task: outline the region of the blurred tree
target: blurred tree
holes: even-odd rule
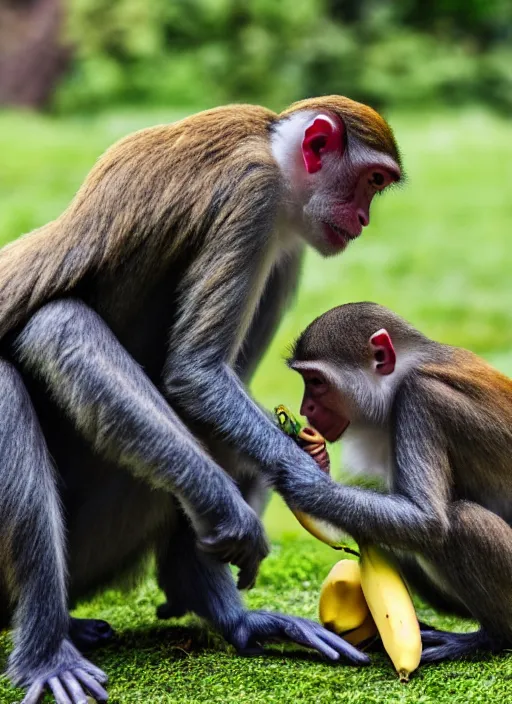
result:
[[[0,104],[39,107],[45,106],[49,102],[58,81],[68,64],[69,52],[60,42],[63,13],[60,0],[0,0]]]
[[[456,103],[482,101],[512,111],[512,0],[150,0],[0,0],[0,101],[44,104],[67,58],[58,41],[62,4],[67,10],[66,33],[75,50],[70,71],[58,89],[54,105],[60,111],[95,110],[113,104],[138,103],[198,107],[232,101],[261,102],[276,108],[299,98],[326,93],[343,93],[379,108],[389,105],[422,106],[427,102]]]

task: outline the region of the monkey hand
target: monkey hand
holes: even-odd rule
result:
[[[329,476],[309,454],[291,441],[286,454],[278,458],[274,463],[274,470],[271,477],[272,485],[286,500],[293,504],[294,497],[310,496],[316,486],[324,484],[329,485],[332,481]]]
[[[237,585],[239,589],[251,588],[255,583],[260,563],[269,554],[269,545],[261,522],[257,515],[248,504],[242,501],[242,510],[233,511],[218,523],[214,527],[208,534],[198,539],[198,546],[202,551],[212,555],[221,561],[231,563],[240,568]]]
[[[257,655],[263,653],[262,643],[269,640],[289,641],[317,651],[328,659],[336,661],[341,657],[350,663],[356,665],[365,665],[370,663],[369,657],[335,634],[325,629],[319,624],[307,619],[259,610],[255,611],[245,611],[240,619],[228,633],[224,632],[224,636],[237,650],[241,655]]]
[[[11,670],[15,684],[30,684],[29,688],[21,704],[37,704],[41,699],[46,688],[52,692],[56,704],[85,704],[89,693],[98,702],[106,702],[109,696],[102,685],[106,683],[107,677],[103,671],[84,658],[69,641],[64,640],[58,652],[52,659],[47,667],[38,667],[37,672],[32,675],[21,668],[16,667],[16,663],[11,663]]]

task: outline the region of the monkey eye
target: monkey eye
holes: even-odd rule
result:
[[[314,386],[320,386],[324,384],[324,380],[319,377],[313,377],[309,379],[308,378],[308,383],[309,383]]]
[[[322,376],[315,374],[304,376],[304,381],[305,385],[309,391],[312,396],[319,396],[325,393],[328,389],[328,385],[326,381]]]
[[[382,191],[397,178],[389,172],[379,169],[374,169],[369,172],[368,177],[368,181],[371,186],[378,192]]]

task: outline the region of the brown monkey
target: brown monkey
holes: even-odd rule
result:
[[[389,494],[329,483],[327,477],[313,489],[288,475],[280,481],[291,505],[337,524],[358,540],[382,544],[397,556],[405,577],[431,604],[480,621],[480,631],[466,634],[424,630],[423,663],[455,658],[478,649],[496,650],[512,646],[512,477],[512,381],[470,352],[430,340],[394,313],[374,303],[355,303],[336,307],[315,320],[299,337],[289,364],[303,376],[305,388],[301,412],[331,442],[343,437],[346,448],[344,456],[355,471],[378,472],[388,478]]]
[[[373,195],[401,177],[399,154],[389,126],[374,110],[337,96],[299,102],[279,116],[261,107],[241,105],[211,110],[174,124],[139,131],[113,146],[96,165],[68,209],[59,218],[0,251],[0,335],[5,360],[0,360],[0,515],[5,537],[2,548],[9,588],[0,600],[16,602],[14,651],[9,664],[12,679],[30,688],[24,703],[33,704],[48,684],[59,704],[81,704],[86,690],[104,700],[104,675],[76,650],[109,636],[108,623],[70,620],[66,605],[135,568],[147,551],[156,551],[159,582],[168,600],[158,613],[164,618],[192,611],[210,620],[238,650],[254,652],[257,644],[271,637],[289,638],[329,656],[363,664],[367,657],[311,621],[244,608],[225,561],[239,566],[239,587],[251,586],[268,547],[257,512],[263,504],[263,487],[282,467],[290,467],[306,481],[317,482],[317,465],[285,437],[248,395],[244,388],[295,288],[303,243],[308,242],[326,256],[338,253],[367,226]]]

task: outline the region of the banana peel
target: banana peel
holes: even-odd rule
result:
[[[361,587],[360,565],[356,560],[344,559],[335,564],[325,579],[322,585],[319,602],[319,616],[321,621],[326,628],[340,634],[357,629],[363,624],[370,614],[370,611]]]
[[[305,530],[306,530],[317,539],[335,549],[350,551],[344,544],[345,534],[330,523],[313,517],[306,513],[298,511],[293,511],[294,516]]]
[[[370,611],[362,624],[358,627],[350,631],[344,632],[340,634],[344,639],[352,645],[362,647],[362,649],[372,642],[377,637],[379,632]]]

